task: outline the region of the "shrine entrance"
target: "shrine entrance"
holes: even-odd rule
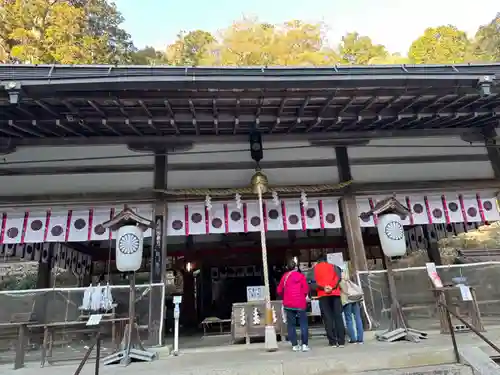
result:
[[[173,294],[183,292],[183,313],[181,317],[184,328],[188,331],[203,327],[202,321],[218,319],[225,320],[231,318],[232,306],[236,303],[244,303],[262,298],[262,288],[264,284],[262,269],[262,258],[258,235],[249,233],[235,236],[230,239],[214,235],[197,237],[199,251],[176,252],[177,255],[172,257],[170,271],[174,279],[171,288],[166,288]],[[268,262],[271,299],[276,300],[282,299],[275,294],[277,286],[284,272],[287,261],[293,259],[300,264],[301,270],[305,272],[327,253],[336,252],[345,253],[345,240],[340,231],[334,230],[319,230],[313,234],[301,231],[280,232],[269,236],[268,249]],[[182,273],[182,290],[178,287],[180,283],[175,281],[175,276]],[[213,328],[218,332],[221,328],[217,325]],[[208,239],[214,241],[209,244]],[[166,325],[171,327],[171,322]]]
[[[379,198],[393,194],[412,211],[404,224],[408,249],[432,248],[437,238],[500,219],[495,196],[500,176],[498,119],[493,110],[495,106],[494,79],[498,66],[490,65],[421,67],[382,67],[366,69],[350,66],[286,69],[249,68],[245,69],[95,66],[83,67],[23,65],[0,67],[0,71],[8,80],[0,106],[6,117],[0,120],[5,134],[0,145],[3,161],[0,179],[2,223],[0,242],[4,253],[14,253],[39,262],[41,287],[50,287],[50,269],[56,263],[86,281],[115,270],[109,250],[113,237],[98,225],[111,217],[111,208],[122,209],[125,203],[155,223],[153,230],[145,234],[144,269],[149,275],[149,285],[161,285],[153,294],[146,291],[149,341],[162,344],[164,319],[171,311],[163,299],[182,292],[185,326],[195,328],[204,320],[214,316],[227,319],[229,306],[247,302],[246,287],[262,285],[262,274],[269,265],[271,282],[278,278],[287,257],[298,257],[299,263],[313,264],[316,252],[342,252],[357,273],[368,273],[371,260],[382,263],[375,219],[360,220],[360,213],[370,210]],[[261,334],[265,325],[249,318],[255,311],[238,308],[233,331]],[[270,178],[267,190],[253,189],[257,168]],[[282,319],[274,303],[273,323]],[[258,203],[258,196],[263,194],[263,204]]]
[[[211,202],[208,206],[202,203],[170,204],[168,209],[167,234],[169,259],[173,266],[169,272],[174,276],[182,267],[183,279],[183,312],[185,330],[201,327],[205,332],[215,325],[218,332],[228,332],[235,305],[259,301],[263,302],[264,274],[262,258],[260,231],[262,225],[266,234],[267,252],[271,300],[278,300],[276,290],[287,260],[294,258],[305,271],[325,253],[347,248],[341,228],[338,197],[311,197],[304,203],[303,197],[280,199],[276,196],[263,202],[264,221],[260,221],[258,203],[249,199],[231,201],[225,200]]]

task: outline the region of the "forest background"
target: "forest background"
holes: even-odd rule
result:
[[[0,0],[0,63],[61,64],[120,64],[188,66],[326,66],[338,64],[366,65],[371,64],[446,64],[500,62],[500,13],[494,15],[481,26],[474,35],[469,36],[463,31],[452,25],[433,26],[423,30],[421,35],[409,45],[407,55],[391,53],[384,45],[373,42],[369,35],[361,35],[354,30],[337,41],[329,41],[326,37],[326,25],[319,23],[310,23],[299,20],[291,20],[282,24],[271,24],[255,18],[243,18],[214,34],[204,30],[180,31],[176,40],[164,50],[158,50],[152,47],[137,49],[129,33],[123,28],[124,18],[114,3],[104,0]]]

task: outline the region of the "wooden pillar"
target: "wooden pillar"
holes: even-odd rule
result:
[[[154,225],[152,238],[151,253],[150,283],[165,283],[166,275],[167,242],[166,231],[167,207],[163,193],[158,193],[154,205]],[[165,314],[161,315],[166,306],[161,307],[164,302],[163,289],[157,286],[152,288],[150,295],[149,318],[149,340],[152,345],[163,345],[164,341],[164,324]],[[167,164],[168,160],[165,149],[155,150],[154,165],[154,189],[166,189],[167,185]]]
[[[430,224],[422,227],[427,238],[427,253],[429,261],[434,263],[437,265],[442,265],[442,260],[440,252],[439,247],[438,239],[433,224]]]
[[[349,254],[351,261],[351,265],[354,272],[367,270],[368,268],[365,250],[362,235],[358,210],[355,195],[347,189],[341,201],[341,211],[343,226],[347,241]],[[352,177],[349,162],[347,147],[335,147],[338,172],[340,182],[352,181]]]
[[[52,258],[54,251],[55,243],[50,243],[48,248],[49,252],[49,256],[47,262],[42,262],[42,260],[39,260],[38,266],[36,286],[37,289],[47,289],[51,287]],[[49,302],[49,294],[43,293],[35,298],[35,305],[34,309],[35,319],[40,323],[44,323],[48,322],[47,311],[47,306]]]
[[[483,132],[485,139],[485,145],[487,149],[487,153],[493,170],[495,179],[500,179],[500,150],[498,142],[495,140],[496,134],[497,136],[496,128],[490,127],[491,128],[486,128]],[[500,127],[500,121],[499,124]]]
[[[51,271],[52,271],[50,262],[45,262],[45,263],[40,260],[38,264],[36,287],[38,289],[46,289],[51,287],[50,283],[51,279]]]

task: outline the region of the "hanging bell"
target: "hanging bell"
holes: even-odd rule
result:
[[[252,177],[251,182],[251,184],[253,193],[258,194],[259,192],[259,188],[262,194],[266,193],[268,190],[268,180],[266,175],[259,170],[258,169]]]

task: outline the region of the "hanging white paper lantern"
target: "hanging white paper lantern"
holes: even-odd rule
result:
[[[309,207],[308,206],[307,194],[303,191],[302,190],[300,200],[303,207],[305,208]]]
[[[378,217],[378,222],[377,227],[381,245],[384,254],[388,257],[402,256],[406,254],[406,244],[404,230],[399,214],[385,214]]]
[[[209,212],[212,208],[211,197],[208,195],[206,195],[205,200],[205,205]]]
[[[273,202],[275,206],[279,206],[280,202],[280,200],[277,192],[276,191],[272,191],[272,196]]]
[[[83,298],[82,303],[82,304],[79,308],[79,310],[90,310],[91,308],[91,298],[94,288],[91,284],[90,286],[85,289]]]
[[[116,266],[119,271],[124,272],[131,272],[136,271],[141,268],[143,249],[143,232],[139,227],[130,225],[119,228],[117,235],[116,246]]]
[[[241,209],[242,205],[241,199],[241,195],[240,193],[236,193],[235,196],[235,201],[237,209]]]

